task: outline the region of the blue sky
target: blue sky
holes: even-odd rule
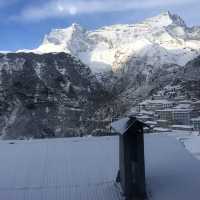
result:
[[[29,49],[36,48],[41,43],[43,36],[53,28],[63,28],[68,26],[75,22],[80,24],[86,28],[90,29],[94,29],[102,26],[120,23],[134,23],[168,10],[173,13],[180,15],[189,26],[200,25],[200,0],[0,0],[0,50],[9,50],[14,51],[18,49]]]

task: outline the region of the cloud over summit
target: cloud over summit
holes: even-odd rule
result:
[[[141,0],[74,0],[46,0],[43,4],[26,5],[16,17],[21,20],[34,21],[42,20],[52,18],[64,18],[62,17],[77,15],[94,13],[109,12],[124,11],[138,9],[142,10],[147,9],[151,9],[160,7],[163,8],[174,5],[174,6],[185,5],[197,2],[199,0]]]

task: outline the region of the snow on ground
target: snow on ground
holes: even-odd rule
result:
[[[184,145],[187,150],[189,150],[189,151],[196,159],[200,160],[200,136],[192,136],[188,137],[182,138],[180,140]]]
[[[118,188],[115,184],[115,180],[118,169],[118,159],[119,148],[117,135],[110,137],[92,137],[74,138],[52,139],[22,141],[18,140],[10,141],[0,141],[0,199],[13,200],[95,200],[121,200],[123,199]],[[195,200],[200,196],[200,192],[199,188],[200,182],[200,162],[192,156],[176,138],[183,140],[185,137],[184,143],[191,152],[196,153],[198,150],[200,142],[200,137],[192,135],[188,132],[180,132],[145,135],[145,151],[147,190],[151,200],[186,200],[190,199]]]
[[[183,147],[178,140],[172,136],[163,136],[159,135],[155,136],[146,136],[145,141],[146,172],[148,191],[150,192],[151,196],[150,200],[195,200],[199,199],[200,193],[199,187],[200,185],[200,162],[192,157]]]
[[[199,132],[195,131],[186,131],[174,130],[170,132],[154,133],[151,135],[159,135],[172,136],[176,138],[182,144],[184,148],[190,152],[196,159],[200,160],[200,137]]]

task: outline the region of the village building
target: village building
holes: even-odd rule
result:
[[[192,101],[190,100],[183,100],[179,101],[179,104],[192,104]]]
[[[183,100],[187,99],[187,97],[182,95],[183,96],[180,95],[174,98],[174,100],[178,102],[185,101]]]
[[[159,100],[148,100],[144,101],[138,105],[138,110],[141,111],[142,109],[149,110],[153,111],[161,109],[165,109],[172,108],[174,106],[174,102],[166,100],[167,99],[163,99]]]
[[[176,130],[189,131],[193,131],[193,127],[189,125],[173,125],[171,126],[172,130]]]
[[[185,99],[185,95],[184,98],[182,95],[182,98],[181,96],[181,92],[182,88],[181,86],[167,86],[163,89],[163,93],[170,98],[179,98],[180,96],[183,100]]]
[[[192,116],[192,109],[172,109],[172,119],[174,124],[183,125],[188,125],[190,124],[190,120]]]
[[[162,110],[156,110],[156,114],[158,115],[158,120],[164,120],[170,122],[168,123],[172,123],[173,119],[172,121],[172,109],[166,109]]]
[[[145,123],[152,127],[155,127],[159,124],[155,121],[146,121]]]
[[[152,130],[155,132],[159,133],[170,132],[171,130],[167,128],[157,127],[156,127]]]
[[[163,96],[159,94],[160,95],[154,95],[151,100],[146,100],[139,104],[138,103],[137,109],[139,113],[136,114],[137,118],[146,123],[147,122],[156,122],[149,124],[154,128],[159,128],[159,127],[168,129],[169,128],[173,130],[186,130],[190,131],[192,127],[185,127],[187,126],[194,125],[196,130],[198,125],[198,122],[194,121],[194,122],[190,120],[193,118],[197,118],[200,114],[200,101],[189,100],[184,97],[185,96],[180,96],[175,99],[171,101],[167,99],[163,99]],[[174,125],[173,127],[170,125]]]
[[[168,128],[169,128],[170,123],[169,122],[168,120],[164,120],[160,119],[161,120],[157,120],[156,122],[159,127]]]
[[[157,94],[158,95],[153,95],[152,98],[154,100],[162,100],[164,98],[163,95]]]
[[[172,124],[183,125],[188,125],[190,124],[190,120],[194,115],[193,110],[191,109],[179,109],[175,108],[173,109],[158,110],[155,112],[159,115],[159,119],[162,120],[166,120],[170,123]]]
[[[154,118],[153,117],[146,115],[137,115],[136,117],[143,122],[150,121]]]
[[[196,131],[200,131],[200,117],[196,118],[191,119],[191,123],[193,127],[194,130]]]
[[[191,105],[194,110],[199,113],[200,116],[200,101],[196,101],[191,104],[193,105]]]
[[[181,103],[179,104],[173,108],[177,109],[190,109],[191,107],[191,103]]]

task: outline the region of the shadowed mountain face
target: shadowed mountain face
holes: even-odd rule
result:
[[[104,106],[105,102],[109,102],[112,98],[101,86],[96,79],[91,73],[90,69],[70,55],[64,53],[36,55],[31,53],[27,54],[23,53],[0,55],[0,132],[3,138],[39,137],[43,137],[58,136],[56,137],[86,134],[92,130],[92,124],[87,121],[95,121],[98,117],[98,109]],[[108,116],[104,113],[104,119]]]
[[[4,55],[0,53],[0,132],[3,139],[29,138],[32,137],[36,138],[51,137],[78,136],[86,134],[102,134],[102,131],[108,131],[111,118],[121,116],[130,111],[137,103],[169,85],[182,85],[185,94],[195,97],[200,98],[199,90],[200,82],[199,76],[200,72],[200,56],[183,66],[179,66],[175,64],[166,64],[157,68],[147,64],[143,61],[131,62],[127,62],[127,67],[119,73],[109,73],[105,74],[97,80],[96,76],[92,74],[90,69],[71,55],[64,53],[52,53],[39,55],[31,53],[14,53]]]
[[[200,98],[200,56],[195,59],[187,63],[187,64],[184,68],[181,73],[181,78],[182,84],[185,90],[188,91],[189,96],[196,96],[194,97]]]

